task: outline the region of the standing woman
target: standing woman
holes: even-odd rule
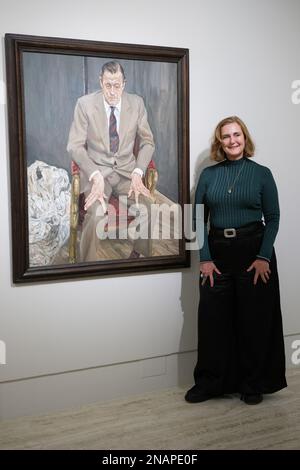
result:
[[[194,372],[195,385],[185,394],[186,401],[193,403],[200,402],[225,394],[239,392],[245,404],[259,404],[263,399],[263,394],[275,392],[287,386],[285,376],[285,361],[279,286],[276,258],[273,246],[279,225],[279,207],[277,189],[271,171],[266,167],[250,160],[254,153],[254,145],[247,128],[241,119],[234,116],[223,119],[216,128],[211,149],[211,158],[219,163],[204,170],[199,179],[195,199],[195,217],[198,240],[202,238],[199,233],[203,224],[196,205],[204,204],[204,241],[200,254],[200,299],[198,315],[198,359]],[[207,229],[208,216],[210,223],[209,235]]]

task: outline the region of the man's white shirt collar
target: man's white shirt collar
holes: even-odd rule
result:
[[[122,98],[120,98],[120,100],[118,104],[114,106],[115,110],[115,114],[117,122],[117,131],[119,132],[120,121],[121,105]],[[109,121],[111,110],[111,105],[108,104],[103,95],[103,99],[106,113],[108,121],[108,125],[109,125]],[[137,167],[133,170],[132,174],[135,173],[136,173],[142,177],[144,176],[144,174],[143,170]],[[98,170],[97,169],[95,173],[94,171],[90,177],[89,181],[91,181],[91,180],[93,176]]]
[[[119,132],[120,124],[121,105],[121,99],[122,101],[121,97],[120,100],[118,104],[114,106],[114,113],[116,118],[117,124],[117,132]],[[111,108],[112,106],[108,104],[103,96],[104,103],[106,115],[107,117],[108,127],[111,113]]]
[[[111,109],[111,105],[108,104],[103,95],[103,99],[106,112],[107,115],[110,115]],[[122,98],[120,98],[120,100],[118,104],[113,106],[118,113],[120,114],[121,110],[121,104]]]

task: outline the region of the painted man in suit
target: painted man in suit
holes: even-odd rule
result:
[[[148,239],[139,238],[134,241],[133,250],[130,257],[151,256],[151,237],[149,232],[151,205],[150,193],[143,183],[142,178],[151,160],[155,148],[152,133],[148,122],[146,109],[142,98],[136,95],[125,92],[125,75],[122,66],[117,62],[108,62],[103,65],[100,77],[101,90],[84,96],[78,99],[75,109],[73,122],[70,131],[67,149],[72,159],[76,162],[80,169],[81,191],[85,192],[86,199],[85,204],[86,212],[80,245],[80,261],[97,261],[97,247],[99,240],[97,233],[97,227],[107,208],[106,204],[111,194],[128,196],[128,207],[137,203],[148,210],[146,215],[142,210],[140,216],[140,227],[147,225]],[[138,138],[139,149],[137,159],[133,153],[136,138]]]

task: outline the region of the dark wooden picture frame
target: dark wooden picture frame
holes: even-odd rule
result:
[[[189,200],[189,57],[188,49],[101,42],[10,34],[5,35],[10,163],[13,273],[13,283],[35,282],[111,275],[183,268],[190,266],[190,254],[185,247],[184,209]],[[156,146],[158,171],[162,176],[161,191],[171,192],[169,198],[176,203],[181,210],[181,236],[178,240],[177,252],[158,253],[150,257],[111,259],[87,262],[54,262],[37,265],[31,263],[29,223],[29,181],[28,172],[29,164],[37,160],[53,163],[51,154],[52,150],[64,161],[65,170],[72,179],[71,170],[66,165],[66,157],[62,150],[70,125],[70,113],[65,109],[74,108],[75,99],[90,92],[94,85],[85,86],[79,94],[75,84],[79,77],[77,66],[79,61],[85,84],[95,80],[87,75],[105,61],[115,60],[128,66],[132,82],[135,77],[135,85],[130,91],[141,95],[146,94],[146,106],[153,128],[154,139],[158,141]],[[60,133],[62,143],[59,149],[55,132]],[[62,59],[66,67],[66,76],[60,66]],[[50,140],[49,121],[53,126],[53,134]],[[174,112],[167,105],[171,100]],[[58,102],[53,104],[54,97]],[[47,63],[48,69],[43,65]]]

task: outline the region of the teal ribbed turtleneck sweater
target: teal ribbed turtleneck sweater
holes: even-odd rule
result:
[[[208,244],[207,228],[208,216],[210,221],[210,225],[217,228],[237,228],[255,221],[261,221],[264,217],[265,227],[264,236],[258,257],[270,260],[272,253],[274,241],[278,231],[280,213],[279,208],[277,188],[271,172],[268,168],[257,163],[245,157],[235,161],[225,160],[204,170],[201,175],[197,186],[195,198],[195,209],[198,204],[204,204],[204,238],[199,231],[203,226],[201,218],[201,211],[194,210],[194,219],[196,223],[198,241],[205,239],[200,252],[200,261],[212,260]],[[228,190],[235,180],[233,191],[229,195]]]

